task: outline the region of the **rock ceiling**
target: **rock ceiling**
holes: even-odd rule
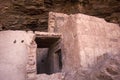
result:
[[[6,30],[10,29],[15,30],[30,30],[45,31],[47,30],[48,14],[51,11],[64,13],[69,14],[81,13],[94,16],[100,17],[105,19],[106,21],[115,23],[120,24],[120,0],[0,0],[1,1],[0,6],[0,30]]]

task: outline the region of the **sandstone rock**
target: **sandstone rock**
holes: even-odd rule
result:
[[[27,22],[25,26],[23,23],[27,21],[24,18],[27,17],[29,16],[28,20],[32,20],[30,19],[33,18],[37,20],[39,19],[40,21],[44,20],[47,25],[48,19],[48,13],[49,11],[60,12],[69,14],[82,13],[89,15],[91,15],[104,18],[108,21],[111,22],[120,24],[119,14],[120,12],[119,8],[120,2],[119,0],[98,0],[100,1],[94,0],[3,0],[5,1],[1,1],[0,6],[0,24],[1,24],[6,28],[2,30],[6,30],[10,29],[21,30],[26,30],[24,29],[31,30],[46,31],[47,29],[45,24],[41,22],[35,24],[40,26],[36,28],[33,27],[33,28],[26,27],[27,24],[30,25]],[[12,15],[13,17],[18,16],[19,18],[15,19],[7,18]],[[15,23],[17,19],[18,23],[14,24],[14,21]],[[115,13],[117,13],[116,15],[112,15]],[[20,17],[25,17],[23,18],[22,18]],[[14,29],[13,27],[14,25]]]

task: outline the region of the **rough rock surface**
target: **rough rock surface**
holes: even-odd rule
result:
[[[90,79],[88,80],[119,80],[120,78],[120,61],[119,63],[120,58],[120,54],[114,55],[112,55],[108,53],[104,54],[104,55],[99,57],[99,59],[98,63],[93,66],[95,67],[92,67],[92,69],[90,73],[91,75],[90,74]]]
[[[0,0],[0,30],[6,30],[10,29],[15,30],[28,30],[47,31],[48,13],[49,11],[60,12],[69,14],[82,13],[99,17],[105,18],[107,21],[116,23],[120,23],[120,0]]]
[[[43,74],[37,75],[37,80],[64,80],[64,74],[62,73],[54,73],[56,74],[49,75]]]

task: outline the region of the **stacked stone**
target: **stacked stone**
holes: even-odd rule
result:
[[[35,80],[36,78],[36,49],[37,47],[34,41],[33,43],[32,41],[31,46],[29,46],[30,53],[29,51],[28,56],[28,61],[26,69],[27,71],[27,80]]]

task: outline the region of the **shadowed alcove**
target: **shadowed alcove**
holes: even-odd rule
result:
[[[61,49],[57,48],[59,49],[54,49],[56,48],[60,45],[59,40],[60,42],[60,37],[53,37],[49,36],[51,37],[47,36],[48,37],[41,36],[43,37],[36,37],[35,42],[36,40],[37,48],[36,52],[37,58],[36,56],[37,63],[36,67],[37,65],[37,74],[50,74],[58,72],[60,72],[62,68],[62,56]]]

